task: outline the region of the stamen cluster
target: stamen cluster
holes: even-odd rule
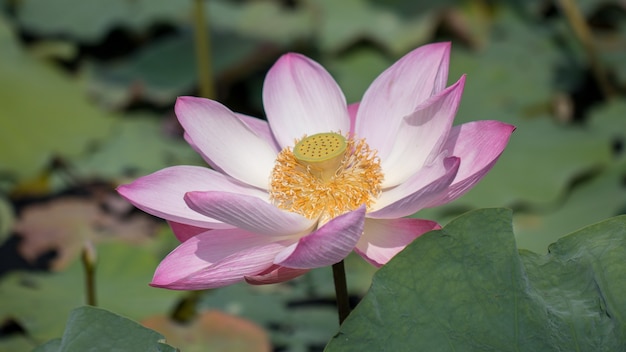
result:
[[[272,202],[278,207],[287,211],[298,213],[310,219],[318,219],[322,224],[337,216],[356,209],[362,205],[371,206],[381,193],[381,186],[384,176],[375,150],[371,150],[364,139],[347,138],[346,152],[339,166],[331,177],[325,180],[312,171],[310,166],[303,165],[294,155],[292,148],[286,147],[279,153],[271,176],[269,191]]]

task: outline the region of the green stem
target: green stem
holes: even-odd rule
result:
[[[91,243],[86,243],[83,249],[81,257],[85,273],[86,298],[86,302],[88,305],[95,306],[97,305],[96,297],[95,276],[96,258],[96,254],[95,249]]]
[[[194,0],[194,32],[197,66],[198,67],[199,91],[200,96],[211,99],[215,99],[215,93],[214,82],[211,59],[211,46],[209,32],[205,17],[205,11],[204,4],[205,0]]]
[[[338,315],[340,326],[350,313],[350,309],[349,298],[347,288],[346,276],[345,272],[344,261],[342,260],[332,266],[336,297]]]
[[[609,99],[613,97],[615,92],[608,80],[605,68],[603,66],[595,47],[592,33],[575,0],[559,0],[559,4],[565,15],[577,38],[581,43],[586,51],[593,75],[597,83],[605,98]]]

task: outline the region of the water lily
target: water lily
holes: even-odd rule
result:
[[[178,97],[175,110],[188,142],[212,167],[176,166],[161,170],[118,188],[119,193],[140,209],[167,220],[181,244],[164,259],[157,269],[151,285],[173,289],[202,289],[220,287],[244,280],[254,284],[274,283],[291,279],[313,268],[332,265],[342,260],[353,250],[375,266],[382,266],[418,236],[440,226],[432,221],[406,217],[424,208],[438,206],[458,198],[472,187],[490,170],[505,147],[515,127],[496,121],[477,121],[452,127],[463,91],[465,76],[447,88],[450,43],[437,43],[418,48],[404,56],[375,79],[359,103],[348,105],[338,85],[322,66],[303,55],[291,53],[282,56],[268,72],[263,88],[263,102],[268,122],[236,113],[215,101],[192,97]]]

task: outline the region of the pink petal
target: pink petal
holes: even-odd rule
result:
[[[258,136],[264,139],[268,144],[272,146],[277,154],[282,148],[278,144],[274,137],[274,136],[267,121],[239,113],[234,114],[243,122]]]
[[[192,237],[204,232],[211,230],[206,228],[198,227],[190,225],[179,223],[172,221],[168,221],[169,225],[177,239],[181,242],[185,241]]]
[[[196,290],[214,288],[225,286],[241,281],[248,276],[253,276],[264,272],[273,265],[274,258],[288,243],[273,241],[271,237],[257,235],[238,229],[208,231],[190,238],[175,249],[159,264],[154,275],[151,286],[180,290]]]
[[[446,85],[448,72],[450,43],[436,43],[417,48],[400,59],[376,78],[365,93],[359,108],[355,131],[356,135],[361,138],[365,138],[370,146],[378,151],[379,155],[383,160],[391,150],[391,143],[395,138],[404,117],[413,113],[420,104],[443,89]]]
[[[120,194],[138,208],[150,214],[167,220],[205,228],[233,228],[231,226],[201,214],[189,208],[184,200],[184,196],[187,192],[197,190],[205,191],[216,190],[240,193],[267,199],[267,193],[255,188],[250,187],[234,179],[207,168],[195,166],[173,166],[140,178],[129,184],[119,186],[117,190]]]
[[[191,209],[205,215],[236,227],[256,233],[271,236],[289,236],[296,235],[311,229],[315,222],[298,214],[284,211],[257,197],[225,192],[190,192],[185,195],[185,200]]]
[[[208,164],[213,170],[218,171],[224,174],[227,174],[221,168],[206,155],[204,155],[204,154],[192,139],[190,135],[189,134],[185,132],[183,135],[185,140],[192,148],[195,151],[202,156],[202,157]]]
[[[268,269],[264,272],[253,276],[249,276],[245,277],[245,281],[250,284],[257,285],[271,284],[278,283],[290,280],[294,278],[302,275],[308,272],[308,269],[295,269],[284,267],[278,265],[274,265]]]
[[[446,140],[461,100],[465,79],[464,75],[456,83],[431,98],[404,119],[393,143],[393,148],[387,157],[382,160],[382,167],[385,177],[382,187],[393,187],[407,179],[435,156],[439,154],[442,146]]]
[[[278,153],[281,149],[275,139],[267,122],[263,120],[253,117],[238,113],[234,114],[255,133],[259,137],[263,139]],[[203,157],[206,162],[210,165],[212,169],[225,173],[223,169],[222,169],[206,155],[200,150],[189,134],[185,132],[184,134],[184,138],[189,145],[199,154]]]
[[[405,182],[389,190],[384,190],[380,197],[374,205],[372,212],[368,213],[368,218],[386,219],[403,217],[413,214],[427,206],[448,187],[456,175],[460,164],[460,159],[456,157],[450,157],[440,161],[439,159],[431,165],[422,169]]]
[[[263,138],[256,135],[248,125],[240,120],[234,113],[219,103],[208,99],[189,97],[179,97],[176,102],[175,112],[188,137],[205,158],[224,172],[242,181],[266,190],[268,186],[268,178],[274,165],[277,153],[274,147]]]
[[[263,90],[263,101],[268,120],[276,139],[281,146],[292,146],[295,138],[301,138],[304,134],[311,135],[316,133],[340,131],[347,134],[350,127],[345,98],[339,87],[327,71],[316,62],[300,54],[290,53],[281,57],[270,70],[265,79]]]
[[[274,263],[283,266],[298,269],[309,269],[331,265],[337,263],[343,259],[352,251],[362,234],[363,230],[365,210],[365,206],[361,206],[360,208],[354,211],[344,214],[333,219],[317,230],[306,236],[301,238],[297,243],[288,247],[276,256]]]
[[[356,117],[359,107],[360,103],[356,102],[358,103],[353,103],[349,105],[348,106],[348,112],[350,120],[350,134],[353,134],[354,132],[355,125],[356,121]]]
[[[429,207],[439,206],[459,198],[480,181],[493,166],[505,148],[515,127],[498,121],[475,121],[453,127],[443,148],[445,150],[449,150],[451,154],[460,158],[461,162],[458,173],[449,188],[430,204]]]
[[[379,267],[385,264],[393,257],[402,250],[416,238],[429,231],[442,228],[437,223],[433,221],[411,218],[400,218],[396,219],[366,219],[364,229],[364,233],[356,246],[355,251],[366,260],[375,266]]]

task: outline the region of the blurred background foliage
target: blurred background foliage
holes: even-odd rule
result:
[[[71,309],[85,303],[83,266],[80,259],[86,248],[95,248],[98,304],[170,335],[183,351],[206,350],[206,345],[234,350],[244,337],[264,339],[259,351],[320,351],[337,329],[330,270],[321,269],[286,284],[258,287],[239,285],[192,295],[147,287],[157,262],[177,244],[166,224],[132,208],[115,194],[114,186],[171,165],[203,163],[185,142],[172,109],[178,95],[200,95],[194,43],[194,1],[159,0],[0,0],[0,254],[0,350],[25,351],[61,334]],[[216,86],[215,98],[235,111],[263,118],[261,91],[264,75],[280,54],[296,50],[320,62],[337,79],[349,102],[357,102],[373,79],[399,57],[422,44],[437,41],[452,41],[450,83],[467,73],[467,82],[456,124],[479,119],[495,119],[518,126],[509,145],[491,173],[468,194],[452,204],[419,212],[415,217],[434,219],[443,224],[466,211],[483,207],[508,207],[514,210],[513,222],[518,247],[546,254],[549,244],[580,227],[626,212],[626,2],[618,0],[553,1],[549,0],[424,0],[208,0],[203,3],[211,45],[211,64]],[[356,257],[347,260],[349,287],[355,303],[368,290],[373,269]],[[206,339],[204,334],[231,317],[234,334],[230,340]],[[574,4],[584,21],[567,15],[565,4]],[[215,310],[228,314],[228,318],[214,318]],[[185,313],[190,303],[194,313]]]

